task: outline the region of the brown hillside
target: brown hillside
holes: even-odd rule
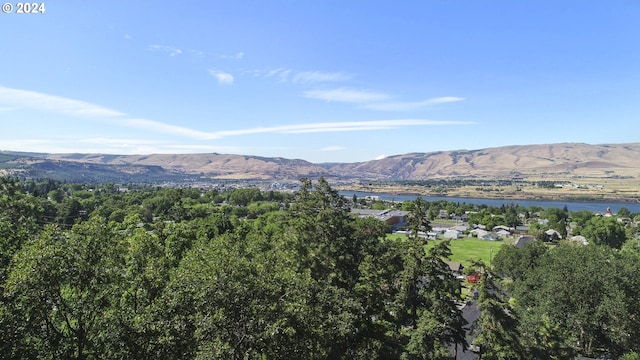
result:
[[[331,164],[315,164],[302,160],[236,155],[212,154],[165,154],[143,155],[67,154],[12,155],[20,159],[10,162],[26,172],[30,166],[36,166],[42,171],[54,171],[65,174],[65,164],[69,164],[68,174],[78,170],[77,164],[94,165],[83,168],[87,176],[99,170],[102,175],[117,178],[118,174],[141,175],[151,171],[155,174],[201,176],[220,179],[259,179],[296,180],[302,177],[316,177],[321,175],[349,180],[418,180],[440,178],[547,178],[554,179],[565,178],[640,178],[640,143],[608,145],[594,145],[575,143],[511,146],[473,150],[447,151],[398,155],[379,160],[355,163]]]
[[[330,171],[348,177],[395,180],[416,180],[434,178],[469,177],[482,178],[499,178],[519,176],[528,177],[599,177],[607,176],[640,177],[640,144],[594,145],[571,143],[561,144],[512,146],[474,150],[466,150],[425,153],[415,153],[388,157],[384,159],[358,163],[336,165],[331,167]]]
[[[82,162],[113,165],[128,165],[159,166],[168,171],[193,175],[200,174],[216,178],[225,179],[296,179],[306,176],[319,176],[324,170],[318,166],[302,160],[294,160],[279,158],[267,158],[252,156],[216,154],[170,154],[136,155],[72,154],[50,154],[47,158],[51,160]]]

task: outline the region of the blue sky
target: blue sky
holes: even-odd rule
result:
[[[564,142],[582,142],[594,144],[638,142],[640,130],[640,1],[363,1],[89,1],[45,1],[45,14],[0,13],[0,150],[51,152],[84,152],[126,154],[174,153],[227,153],[304,159],[315,162],[353,162],[406,153]]]

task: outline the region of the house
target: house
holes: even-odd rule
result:
[[[433,228],[432,226],[432,231],[441,234],[443,234],[449,229],[445,227],[435,226]]]
[[[460,232],[456,230],[449,229],[444,232],[443,237],[446,239],[459,239],[460,237]]]
[[[491,241],[496,241],[500,240],[500,237],[495,233],[488,233],[480,237],[484,240]]]
[[[395,210],[389,209],[383,210],[361,209],[351,209],[351,212],[356,214],[360,217],[372,217],[385,222],[393,229],[398,229],[396,228],[406,225],[405,218],[409,213],[408,211]]]
[[[451,228],[449,229],[451,230],[455,230],[461,233],[467,232],[468,228],[466,225],[458,225]]]
[[[462,276],[464,267],[461,263],[457,262],[449,261],[445,261],[445,262],[449,267],[453,275],[457,277]]]
[[[511,232],[503,229],[498,231],[497,230],[496,234],[501,237],[509,237],[511,236]]]
[[[439,219],[447,219],[448,217],[448,215],[447,210],[439,210],[439,213],[437,217]]]
[[[505,231],[510,233],[512,230],[513,229],[507,226],[501,225],[497,225],[499,226],[495,226],[492,230],[495,232],[502,231],[500,230]]]
[[[534,241],[534,237],[530,235],[523,235],[519,237],[515,243],[515,246],[519,248],[523,248],[527,243],[533,243]]]
[[[545,241],[556,241],[562,238],[561,234],[557,231],[553,229],[548,229],[550,230],[545,231],[544,235],[545,237]]]
[[[530,227],[527,225],[519,225],[521,226],[516,226],[515,231],[519,233],[526,233],[528,232]]]
[[[579,235],[575,236],[574,236],[569,239],[572,242],[583,245],[587,245],[588,243],[587,239],[583,236]]]
[[[429,232],[427,233],[420,231],[417,234],[417,236],[421,238],[432,239],[436,239],[436,237],[430,237],[432,233]],[[399,231],[394,231],[395,234],[403,234],[408,236],[412,233],[410,231],[402,230],[397,230]]]
[[[478,238],[481,238],[489,233],[488,231],[481,229],[473,229],[468,233],[472,235],[470,236],[474,236]]]

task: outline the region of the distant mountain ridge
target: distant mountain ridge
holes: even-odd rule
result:
[[[439,178],[507,178],[530,177],[627,177],[640,178],[640,143],[591,145],[580,143],[562,143],[538,145],[519,145],[472,150],[461,150],[403,154],[366,162],[314,164],[305,160],[222,154],[163,154],[141,155],[23,153],[8,151],[0,151],[0,173],[28,177],[48,177],[70,181],[98,181],[155,182],[165,180],[195,179],[256,180],[296,180],[302,177],[324,177],[347,180],[419,180]]]

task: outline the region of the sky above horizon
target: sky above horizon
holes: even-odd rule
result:
[[[64,153],[150,154],[155,153],[223,153],[304,159],[315,163],[365,161],[397,154],[518,145],[571,142],[595,144],[640,142],[640,2],[631,0],[609,1],[279,1],[97,1],[58,0],[45,2],[45,14],[0,13],[0,150]]]

